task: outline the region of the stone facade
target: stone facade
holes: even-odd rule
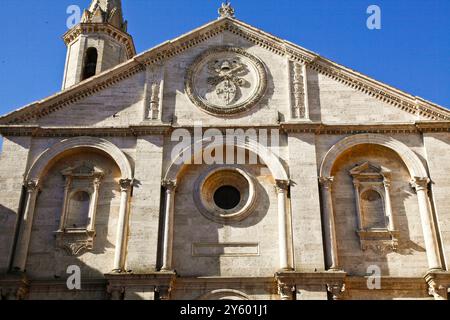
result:
[[[397,90],[334,63],[307,50],[271,36],[234,18],[234,10],[228,2],[219,9],[219,19],[137,56],[123,20],[120,1],[93,0],[82,21],[63,37],[69,48],[62,92],[1,117],[0,130],[5,142],[0,159],[0,285],[2,299],[268,299],[276,300],[335,299],[447,299],[450,282],[449,264],[450,251],[450,168],[446,159],[450,154],[450,112],[445,108]],[[69,290],[66,283],[69,266],[81,268],[81,290]],[[225,157],[241,155],[241,161],[207,163],[206,158],[215,158],[223,151]],[[221,140],[229,130],[242,130],[235,141]],[[88,57],[87,48],[96,48],[96,59]]]

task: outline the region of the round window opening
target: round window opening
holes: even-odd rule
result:
[[[219,223],[227,223],[240,221],[246,218],[253,210],[256,195],[255,188],[255,183],[252,177],[243,170],[239,168],[229,167],[213,168],[201,175],[197,180],[194,187],[195,192],[193,194],[195,203],[201,214],[209,219]]]
[[[225,210],[229,210],[234,208],[238,206],[241,200],[241,195],[238,189],[232,186],[226,185],[228,186],[224,186],[220,187],[215,191],[214,196],[214,201],[216,205],[220,208]]]

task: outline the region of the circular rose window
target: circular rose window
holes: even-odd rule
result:
[[[232,114],[244,111],[252,107],[261,99],[265,92],[267,79],[265,67],[260,60],[243,49],[231,47],[218,47],[207,51],[199,56],[189,68],[186,77],[186,93],[194,104],[206,111],[213,114]]]
[[[207,218],[216,222],[225,223],[236,221],[240,221],[244,219],[250,214],[255,202],[255,186],[252,178],[245,172],[241,169],[237,168],[217,168],[205,173],[196,180],[195,187],[194,200],[197,207],[202,214]]]

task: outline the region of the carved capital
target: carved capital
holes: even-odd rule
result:
[[[28,193],[34,193],[38,191],[39,190],[39,186],[38,181],[33,180],[29,180],[24,182],[24,185],[27,190]]]
[[[171,290],[172,292],[172,288],[169,284],[169,286],[165,285],[160,285],[155,288],[155,292],[158,292],[159,294],[159,300],[170,300]]]
[[[296,288],[294,284],[278,281],[278,294],[280,295],[280,299],[283,300],[294,300],[294,294],[296,290]]]
[[[427,177],[414,177],[410,182],[411,186],[417,191],[415,192],[426,190],[428,189],[428,184],[430,183],[430,179]]]
[[[122,300],[124,299],[125,287],[121,286],[114,286],[110,285],[107,287],[107,291],[110,296],[110,300]]]
[[[133,182],[131,179],[120,179],[119,182],[120,187],[122,192],[129,191],[131,189]]]
[[[276,180],[276,184],[275,186],[277,193],[284,193],[288,191],[290,185],[290,181],[286,180]]]
[[[94,178],[93,182],[94,188],[98,188],[97,189],[100,187],[102,179],[101,177],[97,177],[95,178]]]
[[[325,286],[327,286],[327,290],[331,295],[333,300],[339,300],[342,296],[342,295],[345,291],[345,283],[338,282],[336,283],[330,283]]]
[[[319,182],[322,187],[326,189],[331,189],[332,183],[333,185],[334,177],[319,177]]]
[[[176,190],[177,184],[175,180],[163,180],[162,182],[162,186],[167,190],[172,192]]]
[[[430,271],[423,277],[427,283],[428,287],[428,294],[436,300],[444,300],[448,299],[448,289],[450,277],[449,277],[447,272],[441,272],[437,271],[437,272]]]
[[[436,300],[446,300],[445,295],[446,288],[441,285],[439,285],[433,280],[432,280],[428,282],[428,294],[434,298]]]

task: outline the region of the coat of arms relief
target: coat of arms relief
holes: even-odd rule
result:
[[[221,47],[211,49],[200,55],[189,69],[186,78],[186,91],[193,103],[207,112],[215,114],[235,114],[250,109],[261,99],[265,92],[266,86],[266,72],[263,63],[257,58],[240,48],[228,47]]]

